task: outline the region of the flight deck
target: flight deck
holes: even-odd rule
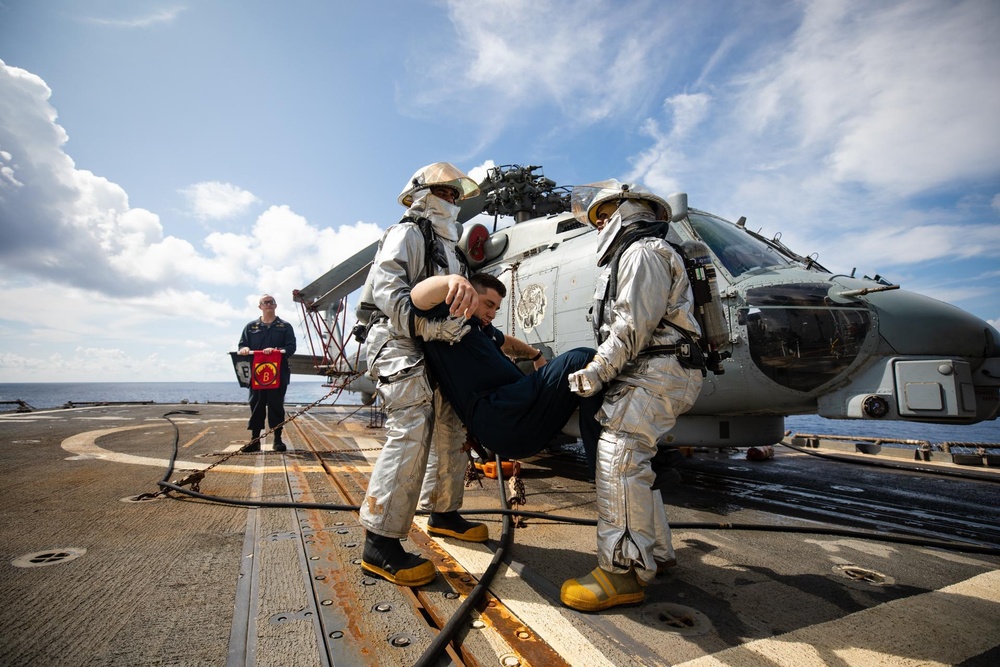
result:
[[[467,487],[464,508],[489,526],[491,540],[481,545],[427,536],[425,517],[418,516],[404,545],[433,560],[440,574],[430,585],[410,590],[368,575],[359,568],[364,536],[355,513],[385,434],[369,407],[319,406],[299,416],[284,429],[288,452],[235,453],[247,439],[245,404],[170,405],[145,404],[100,406],[0,415],[0,513],[4,534],[0,584],[0,663],[7,665],[582,665],[994,665],[1000,663],[1000,523],[996,469],[976,468],[977,478],[823,460],[784,446],[769,460],[749,461],[745,451],[698,452],[684,461],[663,497],[674,531],[677,565],[653,581],[642,604],[585,615],[560,605],[560,583],[596,566],[594,483],[586,478],[582,450],[570,443],[521,463],[524,502],[514,518],[499,511],[513,490],[488,477]],[[177,443],[173,481],[215,464],[195,485],[200,496],[156,495]],[[963,467],[941,463],[937,470],[962,473]]]

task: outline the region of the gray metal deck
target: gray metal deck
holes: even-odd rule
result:
[[[167,466],[175,431],[162,415],[173,408],[194,409],[199,414],[172,416],[180,431],[179,468],[204,468],[245,441],[247,408],[240,405],[136,405],[0,415],[0,625],[0,663],[7,665],[413,665],[479,580],[497,548],[502,518],[486,514],[492,540],[484,545],[429,538],[419,516],[407,544],[435,560],[441,575],[416,592],[364,575],[359,566],[363,536],[355,513],[347,510],[237,507],[191,499],[129,500],[155,489]],[[995,664],[1000,652],[1000,557],[828,535],[698,529],[674,531],[679,565],[648,588],[645,604],[588,615],[566,609],[557,600],[561,581],[588,572],[597,562],[593,527],[530,518],[515,534],[513,548],[491,587],[489,601],[468,620],[442,664],[495,665],[821,665]],[[915,485],[927,502],[911,509],[927,522],[919,529],[933,538],[933,514],[961,483],[971,498],[996,498],[996,484],[920,479],[904,473],[838,471],[836,479],[804,455],[788,451],[765,463],[718,459],[716,469],[689,473],[665,499],[672,522],[728,522],[800,525],[841,524],[847,495],[862,501],[874,518],[851,525],[887,528],[889,500],[878,500],[874,487]],[[290,452],[236,455],[209,473],[201,485],[201,493],[241,499],[355,505],[362,496],[384,432],[368,426],[367,410],[322,406],[297,419],[285,432]],[[529,510],[594,520],[593,484],[585,481],[579,454],[540,456],[523,466]],[[495,480],[467,490],[465,509],[495,509],[500,505]],[[794,504],[807,505],[806,477],[812,481],[816,496],[834,509],[798,515]],[[996,506],[981,504],[983,536],[1000,523]],[[738,469],[750,482],[718,476],[718,470]],[[764,510],[768,488],[786,501]],[[765,469],[774,478],[752,485]]]

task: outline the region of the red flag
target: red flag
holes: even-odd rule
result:
[[[253,353],[253,359],[251,373],[251,388],[256,390],[280,388],[281,384],[280,376],[281,358],[281,353],[277,351],[267,354],[258,350]]]

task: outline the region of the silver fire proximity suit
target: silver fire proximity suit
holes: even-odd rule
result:
[[[657,441],[673,427],[677,418],[694,404],[703,383],[701,370],[683,368],[676,356],[648,350],[654,346],[671,346],[681,341],[681,335],[670,323],[697,339],[702,333],[693,313],[693,296],[682,258],[663,239],[647,236],[632,243],[622,252],[617,269],[617,293],[605,299],[614,267],[608,264],[617,239],[636,223],[655,220],[651,207],[625,198],[599,234],[598,264],[605,266],[595,290],[595,318],[601,317],[598,352],[587,370],[608,388],[598,418],[604,428],[598,444],[596,481],[599,516],[597,532],[599,566],[608,572],[623,573],[633,568],[640,583],[647,583],[656,575],[656,562],[674,558],[665,509],[659,492],[650,489],[655,477],[650,462],[657,450]]]
[[[388,537],[403,538],[409,532],[419,497],[424,508],[437,512],[453,511],[461,507],[466,458],[462,450],[465,432],[453,408],[429,382],[420,340],[416,338],[414,317],[408,299],[412,286],[432,275],[465,274],[466,270],[455,252],[460,230],[457,224],[458,207],[423,190],[410,204],[404,221],[389,228],[383,237],[369,276],[374,304],[381,312],[370,328],[366,340],[366,352],[371,376],[383,400],[386,413],[387,440],[372,472],[366,498],[360,509],[360,521],[366,530]],[[432,222],[433,238],[430,249],[424,234],[416,222],[407,222],[406,218],[426,218]],[[428,471],[423,494],[421,488],[432,446],[434,450],[432,470]],[[428,250],[434,255],[430,262],[426,257]]]

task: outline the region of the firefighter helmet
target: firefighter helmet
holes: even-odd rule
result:
[[[409,207],[420,192],[436,186],[447,187],[457,192],[456,202],[478,195],[479,189],[476,183],[462,172],[451,164],[446,162],[438,162],[421,168],[408,180],[397,200],[401,205]]]

